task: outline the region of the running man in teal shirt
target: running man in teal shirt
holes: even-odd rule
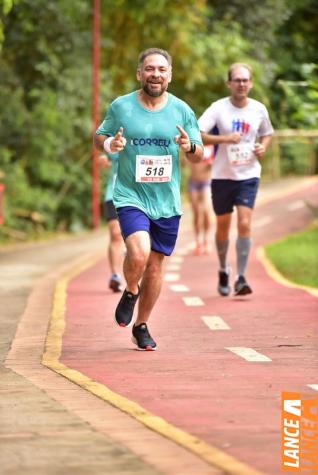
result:
[[[167,91],[172,75],[172,61],[168,52],[157,48],[150,48],[139,55],[137,78],[141,86],[139,90],[120,97],[111,103],[107,115],[95,133],[95,145],[108,153],[118,152],[118,169],[113,198],[127,250],[123,268],[127,286],[116,308],[115,317],[119,326],[126,327],[131,323],[136,302],[139,296],[138,314],[132,329],[133,341],[140,350],[156,350],[156,344],[149,332],[147,325],[151,312],[159,296],[162,282],[162,266],[164,257],[172,254],[176,242],[181,214],[179,149],[192,162],[199,162],[203,156],[203,149],[200,133],[195,114],[187,104]]]

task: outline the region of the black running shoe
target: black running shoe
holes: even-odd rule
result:
[[[115,319],[119,326],[125,327],[130,325],[133,315],[135,305],[139,296],[139,291],[138,294],[134,294],[125,290],[124,290],[123,294],[117,306],[115,313]]]
[[[152,351],[156,350],[157,346],[155,342],[152,338],[148,330],[146,323],[143,323],[137,326],[134,325],[132,331],[132,339],[133,343],[137,345],[138,349],[138,350],[145,351]]]
[[[122,292],[122,284],[120,278],[117,274],[112,274],[111,278],[109,282],[109,287],[114,293],[118,292]]]
[[[231,287],[229,285],[229,272],[223,271],[219,271],[219,278],[218,287],[217,289],[220,295],[223,296],[227,296],[229,295],[231,291]]]
[[[241,295],[247,295],[252,293],[252,290],[248,283],[243,275],[239,275],[234,285],[234,293],[236,296]]]

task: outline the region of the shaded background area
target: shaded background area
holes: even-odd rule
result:
[[[136,62],[139,51],[155,45],[169,50],[173,57],[173,80],[169,90],[189,103],[198,116],[214,100],[228,93],[224,82],[229,64],[238,61],[246,61],[252,64],[255,71],[253,97],[264,102],[269,109],[275,129],[297,129],[291,134],[277,137],[265,160],[264,176],[271,179],[288,174],[317,174],[317,144],[318,50],[317,46],[318,6],[316,0],[266,0],[260,4],[255,0],[208,1],[204,0],[155,0],[131,2],[127,0],[101,0],[101,117],[105,113],[109,102],[116,97],[138,87],[135,78]],[[5,187],[1,208],[6,222],[0,228],[0,240],[13,239],[21,240],[50,231],[76,231],[91,226],[92,46],[92,23],[93,1],[81,0],[72,3],[67,0],[0,0],[0,101],[3,106],[0,111],[0,181]],[[101,172],[102,192],[106,172]]]

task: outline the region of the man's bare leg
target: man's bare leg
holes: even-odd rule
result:
[[[216,217],[216,229],[215,240],[218,257],[220,265],[218,277],[218,286],[217,288],[220,295],[224,296],[228,296],[231,292],[231,288],[229,284],[229,267],[227,261],[227,256],[229,245],[229,237],[231,222],[232,213],[228,213]]]
[[[151,251],[141,283],[139,305],[137,318],[135,324],[136,326],[147,322],[150,316],[152,310],[160,294],[162,283],[162,266],[164,258],[163,254]]]
[[[127,285],[127,286],[117,306],[115,313],[115,318],[118,325],[124,327],[129,326],[132,320],[135,305],[139,296],[139,288],[138,284],[143,275],[150,253],[150,239],[149,234],[145,231],[137,231],[126,238],[127,253],[124,262],[123,270]]]
[[[127,253],[124,261],[123,270],[127,285],[127,290],[134,294],[138,294],[138,284],[143,275],[150,253],[150,238],[148,232],[144,231],[139,231],[132,234],[126,238]]]
[[[122,290],[121,276],[121,272],[123,260],[123,252],[124,244],[120,229],[119,223],[117,219],[113,219],[108,222],[109,237],[108,254],[108,258],[111,270],[111,278],[109,283],[109,287],[115,292],[118,292]]]

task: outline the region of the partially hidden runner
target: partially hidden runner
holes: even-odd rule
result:
[[[99,157],[99,162],[101,166],[108,169],[108,174],[104,197],[104,214],[108,225],[109,237],[108,249],[107,250],[109,264],[111,271],[111,275],[108,286],[114,292],[121,292],[123,289],[123,285],[121,275],[124,249],[124,245],[117,214],[113,201],[113,190],[117,176],[118,162],[118,154],[104,154]]]
[[[194,255],[210,254],[210,235],[212,227],[212,215],[211,192],[211,174],[214,155],[214,146],[204,146],[204,156],[202,161],[198,163],[189,162],[190,172],[188,183],[188,192],[191,205],[193,226],[195,241],[195,247],[193,251]]]

